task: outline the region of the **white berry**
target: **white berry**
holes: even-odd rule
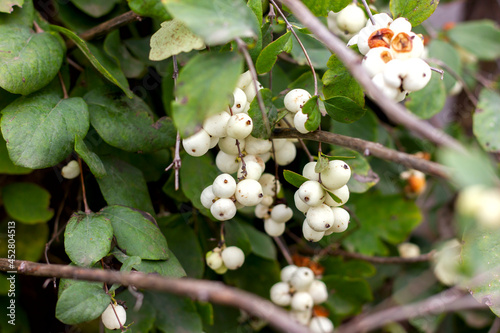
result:
[[[340,29],[349,33],[356,33],[362,29],[365,25],[367,19],[363,10],[355,4],[352,4],[347,6],[338,13],[337,20],[337,24]]]
[[[272,144],[270,140],[259,139],[252,136],[248,136],[246,139],[246,145],[245,150],[248,154],[253,155],[257,155],[266,153],[270,151],[272,147]]]
[[[217,248],[212,251],[209,251],[206,255],[206,260],[207,264],[212,270],[216,270],[223,266],[223,262],[222,257],[220,251],[221,250]]]
[[[246,106],[247,102],[247,97],[245,93],[242,89],[238,88],[235,88],[234,93],[233,91],[234,102],[231,109],[232,113],[235,114],[243,112]]]
[[[394,36],[401,32],[410,33],[412,28],[412,26],[408,19],[403,17],[400,17],[396,19],[389,25],[389,28],[394,32]]]
[[[255,89],[255,85],[253,81],[253,79],[244,90],[243,88],[243,90],[247,97],[247,101],[250,102],[254,99],[257,93],[257,92]],[[261,83],[259,82],[257,82],[258,90],[264,89]]]
[[[328,298],[328,291],[326,285],[323,281],[318,280],[314,280],[309,288],[308,293],[312,296],[314,304],[320,304],[325,302]]]
[[[223,221],[228,220],[234,217],[236,213],[236,207],[234,203],[231,199],[222,198],[222,199],[217,200],[215,203],[214,202],[210,208],[211,214],[218,220]]]
[[[324,237],[325,233],[324,231],[319,232],[312,229],[306,219],[303,223],[302,228],[303,235],[305,239],[311,242],[318,242]]]
[[[278,150],[275,150],[275,156],[276,160],[275,160],[277,164],[282,166],[290,164],[295,158],[297,153],[295,145],[290,141],[287,140],[283,146]]]
[[[313,272],[310,268],[306,267],[298,267],[293,274],[290,279],[290,285],[296,289],[294,290],[301,291],[307,291],[310,286],[314,280],[315,277]]]
[[[351,176],[351,170],[348,164],[341,160],[333,160],[330,161],[326,170],[321,173],[322,184],[327,188],[332,190],[337,189],[347,184],[347,183]]]
[[[263,168],[258,162],[252,161],[245,162],[245,173],[243,170],[243,165],[240,161],[240,166],[237,173],[237,177],[238,179],[245,178],[250,179],[259,180],[263,172]]]
[[[297,271],[298,267],[295,265],[287,265],[289,266],[285,266],[281,271],[280,275],[281,281],[286,282],[288,283],[291,279],[294,273]]]
[[[393,58],[389,49],[385,47],[376,47],[371,49],[370,49],[363,59],[362,66],[371,78],[378,74],[383,72],[385,68],[387,63],[391,61]]]
[[[413,58],[406,61],[407,70],[407,74],[404,79],[402,83],[402,89],[410,91],[416,91],[420,90],[425,87],[431,78],[431,70],[429,65],[423,60],[419,58]]]
[[[238,147],[236,143],[237,140],[233,137],[227,136],[228,137],[220,138],[220,139],[218,144],[219,148],[227,154],[234,155],[239,155]],[[243,139],[239,139],[241,140],[238,140],[241,152],[245,149],[245,140]]]
[[[279,204],[272,208],[271,214],[271,218],[278,223],[284,223],[288,221],[292,218],[293,214],[293,213],[292,209],[284,204]]]
[[[237,184],[235,193],[235,197],[238,202],[245,206],[254,206],[261,202],[264,195],[262,189],[262,187],[259,182],[253,179],[244,179]]]
[[[275,221],[271,218],[268,218],[264,220],[264,229],[267,234],[272,237],[277,237],[281,236],[284,232],[286,227],[285,223],[279,223]]]
[[[257,205],[256,206],[254,212],[255,216],[258,218],[262,219],[266,219],[270,217],[269,210],[269,206],[268,206],[261,203]]]
[[[311,96],[308,91],[307,91],[303,89],[294,89],[290,91],[285,95],[284,102],[285,108],[289,111],[293,113],[295,113],[301,110],[303,106],[311,97]]]
[[[210,148],[211,138],[209,134],[205,130],[201,129],[200,131],[189,137],[182,140],[182,143],[185,150],[189,155],[197,157],[201,156],[208,152]]]
[[[209,117],[204,120],[203,125],[203,129],[210,135],[216,137],[225,137],[226,135],[227,124],[229,120],[230,116],[227,112],[223,111],[219,113]]]
[[[109,304],[105,311],[102,313],[101,318],[103,323],[105,327],[111,330],[118,329],[122,326],[124,326],[126,321],[126,311],[123,306],[119,305]]]
[[[200,200],[202,204],[205,208],[210,209],[210,208],[215,201],[216,197],[213,192],[212,187],[214,186],[210,185],[203,190],[200,196]]]
[[[71,160],[67,165],[62,168],[61,173],[62,177],[66,179],[73,179],[79,176],[80,174],[80,170],[78,162],[75,160]]]
[[[238,155],[234,155],[225,153],[222,149],[217,153],[215,161],[217,167],[220,171],[231,174],[238,171],[239,166]]]
[[[398,89],[401,88],[403,79],[407,76],[408,70],[407,62],[403,60],[399,59],[394,59],[387,64],[383,72],[384,83],[390,87]]]
[[[243,139],[250,135],[253,129],[253,122],[249,115],[242,113],[238,113],[231,116],[227,124],[227,136],[237,139]]]
[[[307,204],[300,198],[298,190],[294,193],[294,199],[295,207],[300,211],[303,213],[305,213],[309,210],[310,206]]]
[[[310,227],[315,231],[319,232],[323,232],[330,228],[334,223],[334,215],[331,208],[325,204],[321,204],[321,205],[310,208],[307,212],[307,216],[306,220]]]
[[[299,187],[298,191],[298,195],[303,202],[310,206],[318,206],[322,204],[325,199],[325,192],[319,182],[310,180],[305,182]]]
[[[251,83],[252,85],[252,76],[250,72],[251,71],[247,71],[243,73],[242,73],[239,78],[237,83],[236,86],[237,87],[244,91]]]
[[[294,127],[301,133],[305,134],[311,132],[305,128],[305,125],[309,118],[310,117],[306,114],[304,114],[301,110],[297,112],[294,117]]]
[[[335,190],[329,191],[342,201],[338,203],[328,194],[326,194],[325,199],[325,204],[332,207],[338,207],[343,205],[348,201],[350,194],[349,190],[347,185],[345,185],[340,188]]]
[[[326,317],[315,317],[310,320],[309,328],[312,333],[333,333],[334,331],[334,326],[330,319]]]
[[[279,179],[276,184],[275,176],[271,174],[267,173],[264,173],[259,180],[260,185],[261,184],[264,195],[275,196],[276,192],[276,188],[277,188],[277,192],[280,192],[281,186]]]
[[[315,172],[315,168],[317,164],[318,163],[313,161],[306,164],[303,169],[302,174],[304,177],[310,179],[308,180],[313,180],[318,181],[319,179],[319,174]]]
[[[290,313],[291,316],[294,320],[303,325],[308,325],[312,315],[312,311],[310,310],[302,311],[298,311],[292,310]]]
[[[326,232],[325,230],[325,235],[329,235],[333,233],[339,233],[345,231],[348,227],[348,226],[350,219],[350,214],[344,209],[340,207],[332,207],[332,212],[334,216],[334,222],[331,227]]]
[[[379,88],[385,97],[390,98],[388,99],[396,100],[400,93],[401,92],[399,88],[395,88],[395,87],[388,85],[384,79],[384,74],[386,72],[387,68],[386,66],[386,70],[382,73],[375,75],[372,79],[373,84]],[[396,60],[392,60],[389,64],[393,61],[395,61]]]
[[[243,265],[245,258],[243,251],[239,248],[235,246],[231,246],[226,248],[222,251],[222,259],[224,264],[228,269],[233,270],[237,269]]]
[[[225,173],[216,177],[213,183],[213,185],[212,190],[215,196],[221,198],[230,198],[234,193],[236,189],[236,182],[232,176],[229,174]]]
[[[411,243],[402,243],[398,245],[398,251],[401,257],[404,258],[411,258],[418,257],[420,254],[420,249],[418,245]]]
[[[277,305],[282,306],[286,306],[290,305],[292,296],[291,296],[289,283],[284,282],[278,282],[271,287],[270,292],[270,297],[271,301]]]
[[[300,291],[295,293],[292,297],[291,302],[291,308],[294,310],[298,311],[302,311],[311,310],[314,304],[312,297],[308,292],[302,291]]]

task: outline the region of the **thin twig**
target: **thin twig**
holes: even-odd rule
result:
[[[59,70],[58,75],[63,92],[63,98],[66,99],[69,97],[67,91],[64,81],[64,80],[60,71]]]
[[[448,147],[464,153],[466,149],[456,140],[447,134],[426,122],[421,120],[401,105],[387,98],[373,83],[371,79],[361,65],[361,57],[345,46],[345,43],[333,34],[325,27],[321,21],[317,19],[303,3],[298,0],[279,0],[289,8],[296,18],[300,20],[305,26],[341,60],[351,73],[354,78],[363,86],[366,91],[374,100],[391,121],[404,126],[413,132],[431,141],[440,146]]]
[[[86,194],[86,190],[84,182],[83,173],[82,161],[80,157],[78,157],[78,161],[80,170],[80,177],[82,188],[82,193],[84,206],[85,212],[86,214],[90,214],[92,212],[89,207],[87,201]]]
[[[236,38],[235,40],[238,44],[238,48],[243,54],[248,67],[252,77],[254,88],[256,92],[256,96],[263,119],[263,122],[266,128],[267,134],[270,135],[271,133],[271,129],[267,115],[265,105],[261,94],[258,85],[258,79],[256,70],[248,50],[246,43],[240,38]]]
[[[275,129],[273,133],[273,138],[299,138],[308,140],[319,141],[352,149],[364,154],[372,155],[382,159],[392,161],[410,168],[418,170],[431,175],[446,179],[449,178],[449,172],[445,167],[435,162],[430,161],[408,154],[387,148],[378,143],[363,140],[358,138],[354,138],[338,134],[322,131],[318,131],[302,134],[295,130],[291,129]]]
[[[494,320],[492,325],[488,333],[498,333],[500,330],[500,318],[498,317]]]
[[[441,77],[441,80],[445,79],[444,78],[444,70],[433,67],[430,67],[431,71],[433,71],[439,73]]]
[[[358,320],[355,319],[344,325],[339,326],[335,331],[337,333],[354,333],[367,332],[382,327],[386,324],[392,322],[396,322],[423,316],[467,309],[482,309],[486,306],[478,302],[470,294],[455,288],[451,288],[438,294],[432,296],[422,301],[413,303],[408,305],[397,306],[384,310],[379,311],[361,318]]]
[[[165,170],[165,172],[169,170],[173,167],[174,168],[175,186],[176,192],[179,188],[179,171],[182,165],[182,161],[180,155],[180,146],[181,140],[179,131],[177,131],[176,140],[174,160]],[[174,82],[174,89],[175,89],[179,72],[177,60],[175,55],[172,56],[173,64],[173,71],[172,78]],[[177,101],[177,96],[176,99]]]
[[[367,4],[366,0],[361,0],[366,11],[373,26],[374,25],[376,24],[374,19],[373,14],[372,14],[368,4]]]
[[[224,284],[220,282],[187,278],[178,279],[168,278],[153,274],[147,274],[139,272],[123,272],[99,269],[91,269],[67,265],[50,265],[18,260],[13,263],[18,275],[24,275],[43,276],[74,279],[79,280],[103,282],[110,284],[119,284],[123,286],[128,286],[132,285],[139,289],[154,290],[187,297],[204,302],[210,302],[242,309],[250,314],[269,322],[271,326],[283,332],[292,333],[310,333],[309,329],[293,320],[286,311],[267,300],[255,295]],[[8,259],[0,257],[0,271],[12,271]]]
[[[121,27],[129,24],[136,21],[141,20],[141,16],[132,11],[129,11],[100,24],[80,34],[79,37],[87,41],[106,34]],[[68,40],[66,44],[69,49],[75,46],[74,42],[72,40]]]
[[[473,94],[468,87],[466,82],[465,81],[460,75],[444,62],[438,59],[432,58],[427,58],[426,60],[430,62],[434,63],[439,66],[446,70],[450,75],[462,84],[462,87],[468,98],[472,103],[475,106],[477,106],[478,101],[477,99]]]
[[[301,48],[306,58],[307,62],[311,69],[313,75],[314,83],[314,96],[318,95],[318,85],[316,73],[306,49],[298,36],[295,31],[293,27],[287,19],[286,17],[274,0],[269,0],[269,2],[273,4],[276,9],[285,22],[288,30],[293,34]]]
[[[281,237],[273,237],[274,240],[278,246],[285,259],[289,265],[293,265],[293,260],[290,254],[290,252]]]

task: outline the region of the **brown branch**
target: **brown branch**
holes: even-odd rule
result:
[[[379,158],[395,162],[410,168],[418,170],[431,175],[443,178],[449,178],[448,170],[443,166],[435,162],[428,161],[424,159],[415,156],[390,149],[378,143],[350,137],[323,131],[318,131],[302,134],[295,130],[289,129],[275,129],[273,133],[273,138],[299,138],[308,140],[319,141],[352,149],[364,154],[365,155],[372,155]]]
[[[422,301],[413,303],[408,305],[397,306],[384,310],[379,311],[374,313],[352,321],[346,324],[340,326],[334,331],[337,333],[354,333],[367,332],[382,327],[388,323],[402,321],[407,319],[429,315],[468,309],[482,309],[488,307],[476,301],[472,296],[465,292],[455,288],[451,288],[438,294],[432,296]]]
[[[420,255],[416,257],[411,258],[395,257],[377,257],[364,255],[357,253],[349,252],[341,250],[332,250],[329,254],[341,256],[346,258],[357,259],[377,264],[409,264],[413,263],[426,262],[431,260],[435,252],[436,251],[431,251],[425,254]]]
[[[0,258],[0,271],[17,271],[18,274],[25,275],[65,278],[80,280],[104,282],[110,284],[119,284],[123,286],[133,286],[139,289],[156,290],[180,296],[186,296],[199,301],[215,303],[228,306],[236,307],[267,321],[275,328],[288,333],[310,333],[307,328],[294,321],[286,311],[276,306],[271,302],[253,294],[213,281],[184,278],[180,279],[165,278],[157,275],[134,272],[125,273],[117,271],[84,268],[66,265],[53,265],[41,264],[28,261],[14,261],[15,269],[10,268],[8,259]]]
[[[94,27],[80,34],[79,37],[87,41],[106,34],[110,32],[135,21],[141,20],[141,16],[132,11],[129,11],[125,13],[113,18]],[[74,41],[68,40],[66,44],[69,49],[75,46]]]
[[[297,18],[323,43],[341,60],[351,73],[353,77],[357,80],[380,107],[385,114],[394,122],[404,126],[413,132],[431,141],[440,146],[448,147],[462,152],[466,149],[455,139],[426,122],[421,120],[401,105],[396,103],[388,98],[373,84],[371,79],[361,65],[361,57],[350,49],[346,47],[345,43],[333,34],[324,26],[322,22],[315,17],[303,3],[298,0],[279,0],[284,3]]]

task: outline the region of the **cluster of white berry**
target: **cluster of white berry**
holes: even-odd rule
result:
[[[303,167],[303,176],[309,180],[303,183],[294,194],[294,199],[297,209],[306,215],[302,229],[304,237],[309,241],[316,242],[320,241],[323,237],[335,233],[340,233],[347,229],[350,218],[349,213],[344,209],[340,207],[348,201],[349,197],[349,191],[347,183],[351,175],[350,167],[344,161],[338,160],[331,160],[325,170],[318,174],[315,170],[317,162],[310,162]],[[330,195],[329,192],[336,196],[341,202],[335,201]]]
[[[304,127],[309,118],[307,114],[303,113],[302,109],[305,104],[311,97],[308,91],[301,89],[293,89],[285,95],[284,102],[285,108],[290,112],[294,114],[293,121],[293,126],[301,133],[306,133],[310,132]]]
[[[111,302],[103,313],[102,312],[101,319],[104,326],[108,329],[112,330],[119,329],[125,326],[126,318],[126,312],[125,308],[121,305],[117,304],[111,304]]]
[[[431,78],[431,67],[421,58],[424,52],[423,37],[412,32],[412,25],[406,18],[400,17],[393,21],[388,14],[382,13],[373,16],[375,25],[369,19],[364,27],[348,42],[348,46],[357,44],[360,52],[365,55],[362,65],[372,79],[373,83],[383,91],[386,96],[396,101],[402,101],[409,92],[418,91],[425,87]]]
[[[218,274],[222,274],[226,273],[228,269],[231,270],[235,270],[242,266],[244,262],[245,258],[244,252],[240,248],[233,246],[225,247],[224,245],[221,247],[217,247],[210,251],[206,253],[206,261],[208,266]]]
[[[290,306],[292,317],[300,323],[309,326],[312,333],[329,333],[333,332],[334,327],[332,322],[328,318],[318,316],[312,317],[313,313],[313,307],[324,302],[328,299],[328,291],[324,282],[315,278],[315,275],[311,269],[307,267],[298,267],[294,265],[285,266],[281,271],[281,281],[273,285],[270,290],[270,300],[277,305],[285,307]]]

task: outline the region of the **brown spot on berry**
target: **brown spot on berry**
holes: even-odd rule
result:
[[[224,179],[224,183],[227,184],[228,182],[228,180],[226,179]]]
[[[251,125],[251,120],[247,120],[246,125]]]
[[[237,108],[241,108],[241,104],[237,104],[236,106]]]
[[[347,170],[348,168],[349,170],[349,167],[346,163],[345,165],[344,163],[343,168]]]
[[[326,229],[330,228],[330,224],[325,224],[325,228],[328,228]]]

